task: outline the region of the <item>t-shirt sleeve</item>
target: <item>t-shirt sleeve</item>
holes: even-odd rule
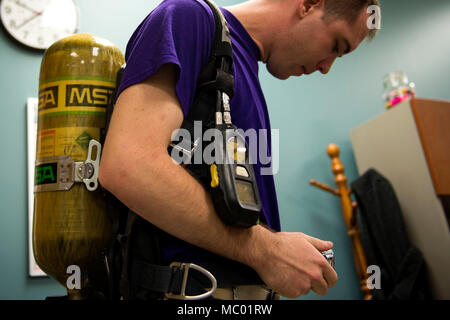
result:
[[[129,86],[143,81],[157,72],[162,65],[172,62],[176,67],[176,92],[185,117],[193,101],[198,77],[203,67],[209,59],[215,29],[213,14],[206,5],[194,0],[166,0],[148,15],[135,32],[128,43],[126,51],[126,68],[118,91],[118,95]]]

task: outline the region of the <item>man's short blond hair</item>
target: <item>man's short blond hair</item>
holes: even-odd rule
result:
[[[324,7],[325,14],[324,19],[327,21],[332,21],[342,19],[348,20],[351,24],[355,23],[361,12],[361,10],[365,9],[373,5],[380,7],[380,0],[325,0]],[[377,33],[378,29],[372,29],[369,31],[368,38],[369,40],[373,39]]]

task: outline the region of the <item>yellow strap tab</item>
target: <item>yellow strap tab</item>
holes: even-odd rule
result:
[[[218,175],[217,166],[214,164],[213,163],[210,167],[211,177],[211,187],[214,188],[218,187],[219,185],[219,179]]]

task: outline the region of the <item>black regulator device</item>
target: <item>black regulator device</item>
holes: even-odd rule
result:
[[[214,163],[210,165],[212,197],[216,211],[224,222],[228,224],[240,227],[250,227],[258,223],[261,210],[259,194],[255,175],[252,163],[250,157],[249,149],[245,139],[240,133],[237,127],[233,125],[231,121],[229,99],[227,94],[223,92],[217,91],[217,109],[215,115],[215,128],[219,134],[216,136],[219,138],[214,141],[217,154]]]

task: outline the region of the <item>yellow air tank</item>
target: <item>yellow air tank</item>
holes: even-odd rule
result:
[[[105,127],[106,109],[112,98],[117,72],[124,63],[124,57],[118,48],[107,40],[88,34],[78,34],[58,40],[45,52],[41,65],[39,85],[38,128],[37,139],[33,233],[33,245],[36,262],[43,271],[54,278],[67,289],[69,299],[83,298],[89,282],[88,266],[100,258],[101,251],[108,246],[111,238],[111,225],[105,210],[105,200],[97,185],[96,178],[100,147],[93,140],[100,141],[100,132]]]

